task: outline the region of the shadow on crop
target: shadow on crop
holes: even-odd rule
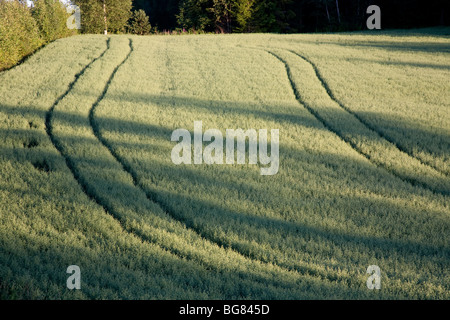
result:
[[[331,252],[345,248],[350,252],[372,252],[376,257],[395,256],[413,265],[420,261],[427,261],[437,266],[448,264],[450,253],[448,247],[414,240],[410,237],[402,237],[401,230],[409,234],[417,233],[421,239],[428,235],[424,230],[448,223],[437,215],[428,214],[421,219],[423,209],[396,204],[381,197],[363,196],[364,192],[373,193],[384,191],[388,194],[423,194],[416,189],[405,187],[401,182],[389,184],[392,177],[381,174],[377,168],[364,161],[331,154],[317,154],[304,150],[280,145],[280,153],[286,161],[289,157],[300,168],[307,168],[305,172],[292,172],[299,181],[294,185],[283,170],[269,183],[257,173],[225,167],[213,172],[203,168],[171,165],[169,152],[165,163],[159,163],[153,159],[147,159],[142,166],[134,169],[148,185],[148,189],[155,197],[156,202],[170,209],[177,219],[207,238],[255,259],[273,263],[275,256],[264,258],[263,253],[248,241],[257,239],[258,243],[270,246],[276,251],[278,246],[300,252],[308,252],[318,264],[327,263]],[[55,154],[46,150],[45,133],[29,128],[2,131],[0,136],[18,139],[28,136],[28,130],[40,143],[36,146],[23,145],[21,141],[13,148],[4,147],[2,151],[3,160],[27,162],[27,157],[17,157],[17,149],[41,155],[43,160],[54,161]],[[172,128],[120,119],[98,118],[102,130],[115,130],[144,137],[151,137],[168,143]],[[241,297],[252,296],[251,287],[258,293],[266,282],[275,287],[263,297],[274,298],[279,290],[286,290],[282,296],[289,297],[288,291],[293,289],[291,298],[303,297],[300,293],[287,284],[282,284],[254,275],[251,271],[236,278],[232,272],[214,271],[225,280],[217,285],[226,288],[225,282],[246,279],[249,288],[240,293]],[[302,220],[302,216],[310,216],[317,214],[322,217],[331,215],[330,208],[356,226],[351,232],[330,228]],[[327,284],[339,280],[339,276],[326,274],[301,261],[288,262],[279,263],[304,275],[326,279],[326,283],[314,285],[318,292],[327,292]],[[243,113],[243,117],[248,116],[250,105],[215,103],[213,113],[217,111],[216,107],[222,112]],[[132,153],[126,151],[137,148],[132,142],[111,141],[112,146],[123,150],[126,159],[132,161]],[[111,167],[112,162],[99,158],[75,159],[100,169]],[[207,106],[211,107],[211,102],[182,99],[180,105],[206,111]],[[330,183],[339,188],[339,179],[346,180],[342,186],[344,190],[352,189],[363,192],[330,194],[325,185]],[[12,255],[19,265],[29,266],[28,259],[39,258],[39,252],[30,249],[26,256]],[[286,122],[321,130],[320,125],[311,122],[310,118],[300,117]],[[227,190],[237,204],[232,208],[220,201],[220,189]],[[339,285],[340,290],[333,287],[337,296],[345,297],[347,293],[360,294],[354,287],[349,289]],[[193,192],[182,193],[164,188],[164,180]],[[263,216],[255,209],[261,203],[274,212],[274,216]],[[76,125],[87,121],[74,115],[66,115],[67,122]],[[261,111],[252,115],[265,120],[272,119],[270,111]],[[388,230],[385,235],[367,234],[363,228]],[[127,277],[115,285],[113,281],[109,284],[114,292],[124,283],[134,282]],[[213,290],[209,276],[198,285],[205,290]],[[99,270],[108,268],[107,264],[94,260],[98,266],[96,281],[101,282]],[[14,107],[0,106],[0,111],[12,114],[19,112]],[[301,179],[301,174],[309,174],[309,179],[317,179],[317,184],[305,183]],[[348,265],[353,257],[344,255],[337,260],[343,265]],[[133,100],[155,103],[153,97],[137,96]],[[87,144],[95,142],[75,136],[70,138],[78,143]],[[311,250],[306,244],[324,245],[327,250]],[[240,297],[232,290],[223,295],[228,298]],[[181,279],[167,275],[173,283],[183,283]],[[166,262],[178,266],[179,258],[174,258]],[[8,192],[35,192],[11,188]],[[290,117],[280,112],[278,121]],[[292,205],[291,212],[285,217],[282,211],[288,209]],[[58,258],[60,249],[50,248]],[[178,269],[181,273],[186,266],[183,262]],[[48,263],[45,272],[50,272],[51,263]],[[290,194],[280,194],[280,190],[292,192]],[[169,103],[162,98],[156,103]],[[52,177],[52,169],[44,173]],[[85,177],[86,185],[90,184],[89,177]],[[415,217],[405,221],[405,215]],[[285,242],[286,236],[295,242]],[[35,111],[23,108],[28,114]],[[186,288],[194,284],[190,279]],[[270,234],[268,238],[264,240],[264,234]],[[117,189],[126,188],[118,184]],[[364,271],[348,270],[352,273]],[[396,229],[399,222],[402,229]],[[44,196],[36,192],[36,197]],[[139,148],[147,146],[145,142]],[[369,261],[358,261],[363,264]],[[138,295],[137,290],[132,296]]]

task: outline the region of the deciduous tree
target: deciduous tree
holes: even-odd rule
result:
[[[131,0],[74,0],[75,4],[79,6],[81,11],[81,21],[82,31],[86,33],[104,33],[110,32],[117,33],[124,32],[128,21],[131,16],[131,12],[132,4]]]

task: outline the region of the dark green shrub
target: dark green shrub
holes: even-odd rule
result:
[[[146,14],[144,10],[140,9],[141,10],[134,11],[129,25],[129,32],[134,34],[143,35],[149,34],[151,31],[151,25],[149,22],[149,18]]]

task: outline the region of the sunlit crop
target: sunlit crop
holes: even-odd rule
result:
[[[449,157],[450,120],[448,112],[450,98],[448,37],[402,33],[372,36],[364,33],[326,35],[77,36],[53,42],[21,65],[0,75],[0,293],[2,298],[217,299],[258,299],[403,298],[446,299],[450,297],[448,266],[450,262]],[[193,133],[195,121],[202,121],[203,127],[220,129],[225,139],[227,129],[279,129],[279,171],[273,175],[260,175],[261,164],[174,164],[170,153],[177,142],[171,141],[171,132],[182,127]],[[70,291],[65,287],[68,265],[80,265],[83,289]],[[368,265],[378,265],[382,273],[382,290],[370,291],[366,286]]]

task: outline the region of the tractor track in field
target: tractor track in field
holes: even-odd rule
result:
[[[110,48],[110,38],[106,40],[107,47],[102,53],[83,68],[79,73],[75,75],[75,79],[68,85],[68,89],[58,98],[47,112],[45,121],[46,131],[53,145],[65,160],[67,166],[84,193],[97,204],[102,207],[105,212],[116,220],[124,231],[131,235],[136,236],[144,242],[152,243],[160,248],[173,254],[178,257],[181,256],[169,248],[161,245],[132,227],[126,225],[122,217],[107,203],[101,200],[94,190],[89,189],[89,184],[78,171],[76,167],[76,163],[72,160],[70,155],[65,150],[61,143],[53,133],[53,124],[52,126],[53,114],[55,108],[70,92],[79,79],[92,64],[103,57]],[[131,38],[129,42],[130,51],[124,59],[114,69],[107,81],[101,94],[90,109],[89,118],[89,122],[94,132],[94,135],[98,138],[97,134],[99,134],[98,128],[91,125],[94,123],[94,115],[93,111],[104,97],[118,69],[127,61],[133,50]],[[113,149],[109,149],[108,146],[103,144],[106,140],[102,139],[98,141],[107,148],[109,152],[117,159]],[[128,172],[126,166],[119,161],[125,171]],[[199,262],[192,259],[189,259],[197,264]]]
[[[337,130],[332,127],[322,116],[303,99],[293,79],[291,69],[288,62],[272,51],[260,48],[254,48],[252,49],[262,50],[273,56],[284,65],[291,87],[298,102],[303,106],[328,130],[336,135],[343,141],[351,146],[351,148],[371,162],[375,166],[383,169],[390,174],[407,183],[413,186],[418,186],[431,192],[445,196],[449,195],[450,191],[446,190],[438,190],[427,184],[421,181],[406,177],[390,169],[385,164],[374,162],[371,156],[361,149],[357,144]],[[310,60],[295,52],[290,50],[282,49],[291,53],[302,59],[309,64],[313,68],[318,79],[327,93],[330,99],[339,105],[339,107],[352,116],[368,129],[378,135],[382,139],[393,145],[397,150],[419,161],[419,163],[428,167],[446,176],[446,175],[434,168],[434,167],[422,162],[421,160],[400,148],[396,143],[391,141],[393,139],[387,139],[383,133],[369,124],[357,114],[340,103],[335,97],[328,85],[323,79],[318,69]]]
[[[149,237],[133,227],[127,226],[122,217],[108,204],[101,200],[97,194],[89,188],[89,184],[78,171],[76,167],[76,163],[72,160],[70,155],[65,151],[63,145],[53,133],[53,114],[56,107],[70,92],[79,79],[92,64],[103,57],[110,47],[110,38],[107,39],[107,47],[99,56],[95,58],[83,68],[80,72],[75,75],[74,79],[68,86],[67,90],[59,97],[55,101],[48,111],[46,112],[45,121],[46,132],[50,139],[53,145],[64,159],[67,166],[84,193],[97,204],[102,207],[105,212],[116,220],[124,231],[131,235],[136,236],[144,242],[151,243],[179,258],[186,260],[209,269],[214,269],[214,266],[190,257],[178,250],[175,250],[169,246],[165,246]],[[99,141],[110,153],[121,166],[124,171],[131,175],[135,187],[141,190],[146,195],[148,200],[156,204],[169,216],[174,220],[182,224],[195,233],[202,239],[214,243],[220,247],[227,248],[207,238],[203,237],[201,233],[187,225],[175,217],[165,210],[163,204],[153,200],[148,192],[139,184],[139,180],[135,171],[129,166],[125,160],[120,157],[111,145],[101,134],[97,123],[95,120],[95,109],[105,96],[114,77],[119,68],[127,61],[133,51],[132,40],[129,38],[129,45],[130,51],[124,59],[115,67],[106,84],[102,92],[90,109],[89,114],[89,121],[95,136]],[[234,250],[235,253],[255,262],[265,264],[267,263],[244,255],[238,251]],[[280,269],[284,269],[288,271],[297,271],[291,270],[278,266]],[[253,281],[259,282],[257,279]]]
[[[384,139],[396,147],[400,151],[417,160],[423,165],[427,166],[433,169],[446,176],[448,176],[448,174],[440,169],[436,166],[428,162],[426,162],[412,153],[411,151],[404,147],[377,127],[371,124],[357,113],[353,111],[342,103],[334,94],[325,80],[317,66],[311,60],[295,51],[291,50],[287,50],[305,61],[311,65],[314,70],[317,77],[328,94],[333,101],[337,103],[340,107],[352,115],[370,130],[376,133],[379,137]]]
[[[64,159],[67,166],[84,193],[92,200],[104,209],[105,211],[119,221],[121,226],[130,233],[123,225],[120,220],[118,220],[117,215],[113,214],[114,210],[105,203],[103,203],[93,191],[90,191],[89,185],[78,171],[76,168],[76,164],[71,158],[69,154],[65,151],[63,146],[53,132],[53,116],[56,106],[68,95],[80,78],[90,66],[98,60],[101,59],[110,48],[110,37],[106,41],[106,49],[101,54],[86,65],[80,72],[76,74],[73,81],[68,86],[67,90],[59,97],[55,101],[49,110],[46,112],[45,121],[46,132],[50,139],[53,145]]]
[[[103,207],[88,190],[87,185],[82,182],[82,178],[77,171],[75,167],[75,164],[69,156],[65,152],[63,147],[53,133],[53,127],[52,122],[53,118],[53,114],[56,107],[70,92],[79,79],[92,64],[103,57],[110,47],[110,38],[108,38],[106,42],[106,47],[104,51],[97,57],[93,59],[78,73],[74,76],[74,80],[69,84],[67,89],[62,95],[57,98],[53,104],[45,114],[45,130],[53,145],[64,159],[67,166],[82,189],[85,194]]]
[[[92,64],[103,57],[110,48],[110,42],[111,38],[108,38],[106,42],[107,46],[105,50],[97,57],[95,58],[83,68],[80,72],[76,74],[74,79],[68,86],[67,90],[59,97],[55,101],[51,107],[46,113],[45,122],[46,132],[50,139],[53,145],[64,159],[67,166],[78,184],[86,195],[97,204],[102,207],[105,212],[112,217],[119,223],[123,230],[129,234],[139,237],[144,242],[153,242],[142,236],[126,226],[120,217],[111,206],[101,200],[95,192],[90,190],[89,184],[78,171],[76,167],[76,163],[72,160],[70,155],[65,151],[63,146],[56,136],[53,133],[53,114],[56,107],[70,92],[79,79]],[[122,62],[117,66],[116,66],[105,87],[101,95],[96,102],[97,103],[101,100],[106,93],[108,87],[119,67],[125,63],[131,53],[131,51]],[[160,248],[165,249],[160,246]]]
[[[131,226],[127,226],[122,217],[108,204],[100,199],[98,195],[89,186],[89,182],[78,172],[76,163],[64,149],[63,145],[53,133],[53,116],[56,106],[68,95],[80,78],[92,64],[103,57],[110,48],[110,38],[108,38],[106,48],[102,53],[87,64],[80,72],[75,75],[74,79],[68,86],[67,90],[60,96],[55,101],[45,115],[45,122],[46,132],[50,139],[53,145],[64,159],[67,166],[84,193],[97,204],[102,207],[105,212],[116,220],[124,231],[131,235],[136,236],[144,242],[151,243],[168,252],[178,257],[209,269],[214,269],[213,265],[190,257],[184,253],[169,246],[165,246],[158,242]],[[212,239],[206,238],[202,235],[200,231],[188,226],[186,223],[177,219],[173,212],[165,210],[165,206],[157,201],[153,200],[149,193],[140,185],[138,177],[135,171],[129,166],[125,160],[120,157],[111,145],[101,134],[98,126],[95,120],[95,109],[105,96],[114,77],[118,70],[128,59],[133,51],[132,40],[129,38],[129,43],[130,51],[124,59],[115,67],[106,84],[102,92],[90,109],[89,114],[89,122],[96,137],[103,146],[107,148],[110,153],[122,167],[124,171],[131,175],[135,187],[143,191],[149,201],[155,203],[162,209],[164,213],[185,226],[189,230],[197,234],[200,238],[226,249],[229,246],[216,242]],[[286,268],[276,265],[281,269],[292,272],[298,272],[299,275],[313,275],[321,279],[332,281],[334,280],[333,275],[318,274],[314,269],[303,271],[290,268]],[[230,248],[237,254],[251,261],[263,264],[268,264],[266,262],[256,259],[242,253],[237,250]],[[257,279],[253,281],[259,282]]]

